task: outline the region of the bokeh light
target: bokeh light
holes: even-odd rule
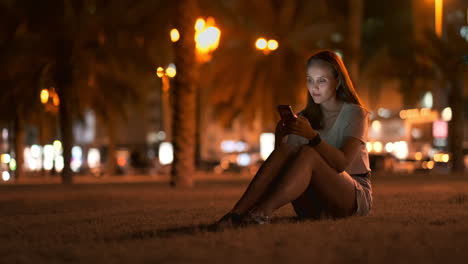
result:
[[[267,46],[267,40],[263,38],[258,38],[255,43],[256,48],[260,50],[264,50]]]
[[[267,46],[269,50],[273,50],[271,51],[278,49],[279,45],[277,41],[272,39],[273,40],[268,40]]]
[[[162,142],[159,148],[159,160],[162,165],[167,165],[172,163],[174,158],[173,147],[172,143],[168,142]]]
[[[174,30],[173,28],[170,32],[170,35],[171,41],[175,43],[176,42],[180,39],[180,34],[178,30],[174,28]]]

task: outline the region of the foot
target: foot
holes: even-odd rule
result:
[[[231,212],[229,212],[226,214],[221,218],[213,224],[215,226],[219,228],[231,227],[235,227],[240,225],[242,217],[242,215]]]
[[[245,226],[246,225],[260,225],[269,224],[271,221],[270,217],[267,215],[261,213],[257,213],[249,212],[248,214],[244,216],[241,220],[241,225]]]

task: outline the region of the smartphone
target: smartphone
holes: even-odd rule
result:
[[[291,106],[289,105],[278,105],[278,111],[280,115],[282,120],[288,120],[297,118],[297,116],[293,111]]]

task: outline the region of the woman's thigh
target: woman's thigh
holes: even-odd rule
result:
[[[314,164],[311,177],[310,183],[307,189],[297,200],[293,202],[293,206],[303,209],[309,215],[316,217],[318,213],[324,211],[331,216],[336,217],[342,217],[352,215],[356,207],[356,193],[354,179],[346,172],[339,173],[327,163],[319,153],[315,149],[305,146],[300,149],[292,166],[301,166],[308,163]]]

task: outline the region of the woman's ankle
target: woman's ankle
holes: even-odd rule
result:
[[[265,208],[258,207],[249,211],[249,215],[250,214],[258,216],[263,216],[268,217],[273,213],[272,210],[265,209]]]
[[[243,209],[237,205],[233,207],[229,212],[233,214],[242,215],[246,214],[249,210],[247,209]]]

